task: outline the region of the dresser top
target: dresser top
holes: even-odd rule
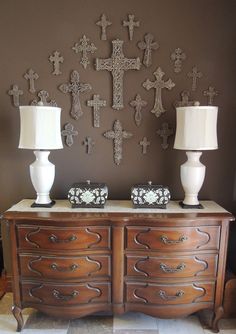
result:
[[[215,202],[211,201],[201,201],[202,206],[203,204],[203,209],[182,209],[179,205],[179,201],[170,201],[168,204],[166,209],[158,209],[150,208],[152,209],[142,208],[133,208],[132,202],[129,200],[108,200],[104,208],[71,208],[71,205],[68,200],[56,200],[56,204],[51,208],[31,208],[31,204],[35,201],[30,199],[25,199],[14,205],[7,211],[28,212],[66,212],[91,213],[154,213],[226,213],[227,211]]]

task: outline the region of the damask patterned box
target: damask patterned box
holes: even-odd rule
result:
[[[72,206],[72,208],[104,208],[108,195],[108,188],[105,183],[91,183],[89,180],[83,183],[74,183],[71,187],[68,193],[68,199]]]
[[[158,208],[165,209],[167,204],[170,200],[170,192],[168,188],[161,185],[152,185],[152,181],[149,181],[148,184],[140,184],[134,185],[131,189],[131,199],[135,208]]]

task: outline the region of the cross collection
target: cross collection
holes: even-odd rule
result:
[[[95,63],[96,72],[105,70],[111,73],[112,79],[113,102],[112,107],[115,110],[120,110],[124,108],[123,93],[123,85],[125,72],[132,70],[140,70],[141,66],[141,62],[139,58],[128,58],[124,55],[123,48],[124,43],[121,39],[112,40],[112,52],[110,58],[96,58]],[[80,93],[86,93],[92,90],[92,86],[88,83],[81,83],[78,70],[72,70],[70,74],[70,78],[68,82],[60,84],[58,88],[63,94],[70,94],[71,98],[71,106],[70,115],[73,119],[77,120],[84,114],[80,102]],[[162,93],[163,89],[170,90],[175,87],[175,83],[170,78],[167,80],[163,79],[165,74],[159,66],[153,73],[155,80],[151,81],[147,78],[142,85],[146,90],[154,89],[155,93],[154,104],[150,112],[159,118],[165,111],[162,101]],[[106,131],[103,137],[113,140],[113,151],[114,161],[116,165],[120,164],[122,160],[123,141],[130,138],[134,135],[124,129],[120,120],[115,120],[112,130]],[[84,34],[79,42],[74,44],[72,50],[77,54],[81,54],[81,58],[80,63],[85,70],[90,66],[89,54],[93,54],[97,51],[97,47]],[[152,53],[160,47],[150,32],[144,35],[144,40],[137,43],[137,47],[144,52],[143,56],[142,63],[146,68],[152,66]],[[100,128],[100,109],[107,106],[106,100],[100,98],[100,94],[94,94],[92,99],[87,101],[87,105],[93,109],[93,127]],[[138,128],[142,123],[142,109],[149,104],[141,98],[140,94],[136,94],[135,99],[129,102],[130,106],[134,108],[134,122]],[[186,59],[186,53],[180,48],[176,48],[170,55],[170,59],[173,63],[173,70],[176,75],[181,72],[183,63]],[[47,58],[53,66],[52,74],[57,76],[62,74],[61,67],[64,61],[64,58],[59,51],[55,51]],[[128,28],[128,37],[131,42],[134,37],[135,29],[139,28],[141,23],[135,19],[134,14],[128,14],[128,19],[122,21],[123,27]],[[168,138],[174,134],[174,130],[170,127],[168,123],[164,121],[157,133],[162,139],[162,149],[168,149]],[[64,127],[61,133],[65,140],[65,144],[69,147],[73,145],[73,136],[78,136],[78,131],[74,130],[74,126],[68,122]],[[39,75],[30,67],[23,76],[28,82],[28,91],[32,94],[36,93],[35,82],[39,79]],[[95,23],[101,30],[100,40],[107,41],[107,29],[113,24],[107,18],[105,14],[102,14],[99,21]],[[48,100],[49,96],[48,92],[44,90],[40,90],[37,94],[39,101],[36,97],[31,103],[31,105],[36,105],[40,102],[44,105],[56,106],[56,100]],[[11,89],[7,92],[12,98],[12,102],[15,107],[19,107],[20,103],[20,98],[23,94],[23,90],[19,88],[17,84],[13,84]],[[198,70],[197,66],[193,66],[192,71],[187,73],[187,77],[192,80],[192,84],[191,88],[192,92],[197,90],[198,80],[202,78],[203,74]],[[185,90],[180,93],[181,100],[173,102],[174,107],[189,106],[195,104],[190,98],[190,91]],[[202,92],[207,99],[207,105],[214,105],[214,98],[219,94],[212,85]],[[95,141],[90,137],[86,137],[83,143],[85,145],[87,154],[91,154]],[[142,147],[141,154],[147,154],[148,147],[151,143],[146,136],[138,143]]]

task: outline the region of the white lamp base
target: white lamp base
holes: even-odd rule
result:
[[[48,157],[51,151],[34,151],[35,157],[36,155],[36,159],[30,166],[30,174],[32,183],[37,193],[37,197],[35,201],[32,205],[32,207],[50,207],[56,203],[50,199],[49,193],[53,184],[55,176],[55,167],[50,161],[49,163]]]
[[[202,208],[202,206],[198,200],[198,193],[200,190],[204,181],[205,175],[205,166],[201,163],[199,159],[203,152],[195,151],[189,151],[185,153],[189,159],[182,165],[180,170],[181,178],[182,185],[185,192],[185,197],[183,201],[180,205],[185,208]]]

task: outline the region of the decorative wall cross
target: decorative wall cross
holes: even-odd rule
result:
[[[208,105],[213,105],[213,103],[214,97],[218,95],[218,91],[216,91],[214,87],[210,86],[209,87],[207,91],[206,89],[203,93],[205,97],[206,95],[208,99]]]
[[[54,71],[51,73],[54,75],[59,75],[63,73],[60,70],[60,63],[63,63],[64,61],[64,57],[60,55],[60,52],[56,51],[55,51],[52,56],[51,54],[49,57],[49,61],[54,64],[53,65]]]
[[[166,122],[162,124],[162,128],[158,130],[157,129],[157,133],[162,139],[163,140],[161,145],[163,149],[167,149],[169,145],[168,142],[168,138],[174,134],[174,132],[172,128],[169,128],[169,124]]]
[[[123,41],[117,39],[112,41],[112,45],[113,49],[111,58],[103,59],[96,59],[96,70],[106,70],[111,72],[113,79],[113,104],[112,108],[119,110],[124,107],[123,102],[123,80],[124,72],[128,70],[139,70],[141,65],[139,58],[125,58],[122,48],[123,46]]]
[[[158,43],[153,41],[154,38],[152,34],[148,33],[149,34],[146,34],[143,41],[138,42],[138,47],[142,50],[144,50],[143,64],[147,67],[151,66],[152,64],[152,50],[155,50],[159,48],[159,44]]]
[[[36,72],[35,73],[33,69],[29,69],[28,72],[25,73],[24,76],[25,79],[28,80],[29,84],[29,91],[30,93],[34,93],[36,92],[35,85],[35,79],[36,81],[39,77],[39,76]]]
[[[100,108],[106,106],[106,101],[104,100],[100,100],[100,95],[96,94],[98,95],[93,95],[93,100],[86,101],[88,106],[93,108],[93,126],[96,127],[100,127]]]
[[[83,146],[84,144],[86,148],[86,152],[87,154],[91,154],[92,152],[92,148],[95,144],[95,143],[91,137],[86,137],[84,141],[83,142]]]
[[[147,105],[147,102],[143,100],[139,94],[137,94],[134,101],[133,99],[130,103],[131,106],[135,108],[135,112],[134,116],[135,122],[137,126],[140,126],[142,120],[142,116],[141,109]]]
[[[113,141],[113,145],[114,149],[113,153],[114,157],[114,161],[116,165],[120,165],[122,158],[123,143],[123,139],[128,139],[132,137],[134,135],[122,129],[122,125],[120,121],[118,120],[117,119],[114,123],[113,128],[115,130],[111,130],[104,133],[104,136],[108,139],[112,139]]]
[[[194,101],[189,101],[190,96],[190,92],[185,90],[183,92],[182,91],[180,95],[181,97],[181,101],[176,101],[174,104],[175,107],[179,107],[192,106],[194,105]]]
[[[139,142],[139,143],[142,147],[142,154],[146,154],[147,152],[147,148],[150,144],[150,143],[147,139],[147,137],[143,137],[142,141]]]
[[[48,91],[42,90],[36,95],[39,97],[39,101],[36,99],[34,99],[31,103],[31,105],[40,105],[38,104],[45,106],[53,106],[57,107],[57,104],[55,100],[52,100],[48,101],[49,95]]]
[[[96,22],[96,26],[97,25],[101,27],[101,40],[107,40],[106,29],[108,26],[112,25],[112,23],[108,21],[105,14],[102,14],[101,17],[100,21]]]
[[[134,16],[133,14],[129,14],[128,17],[128,21],[123,20],[123,25],[124,27],[128,27],[129,35],[129,40],[132,40],[133,38],[134,31],[134,27],[138,27],[140,26],[140,22],[138,21],[134,21]]]
[[[171,60],[174,61],[174,71],[175,73],[179,73],[181,71],[182,67],[182,61],[186,59],[186,54],[181,50],[183,49],[178,48],[174,50],[174,51],[171,55]]]
[[[16,107],[19,107],[20,103],[19,102],[19,98],[22,94],[23,96],[23,91],[19,89],[18,85],[14,84],[13,84],[11,89],[8,91],[8,95],[12,96],[13,105]]]
[[[70,110],[71,117],[77,120],[78,119],[83,115],[83,110],[82,112],[79,96],[80,92],[82,93],[88,91],[92,89],[91,85],[86,83],[80,83],[80,79],[79,74],[76,70],[73,70],[70,77],[70,82],[68,83],[61,84],[59,87],[60,91],[64,93],[70,93],[72,97],[71,112]]]
[[[95,45],[93,43],[89,44],[89,38],[87,38],[84,34],[83,36],[80,40],[80,44],[76,43],[75,44],[72,48],[75,52],[76,53],[82,52],[82,57],[80,62],[85,69],[87,68],[87,66],[90,62],[88,56],[88,54],[89,52],[94,53],[97,49]]]
[[[201,78],[203,76],[202,72],[198,72],[198,70],[197,66],[195,66],[192,68],[192,72],[190,72],[187,74],[189,78],[192,78],[192,91],[195,91],[197,87],[197,79]]]
[[[175,85],[171,79],[169,79],[165,82],[162,78],[163,77],[165,73],[162,71],[160,67],[153,73],[156,79],[156,81],[152,82],[148,79],[143,83],[143,87],[147,89],[148,90],[152,88],[156,89],[155,90],[155,100],[153,109],[150,111],[153,113],[158,117],[163,113],[166,111],[163,107],[162,102],[162,89],[166,88],[168,90],[172,89]]]
[[[68,123],[64,126],[64,130],[61,131],[61,135],[65,137],[65,141],[67,146],[72,146],[74,141],[73,140],[73,136],[77,136],[78,135],[78,131],[74,130],[74,126],[70,123]]]

